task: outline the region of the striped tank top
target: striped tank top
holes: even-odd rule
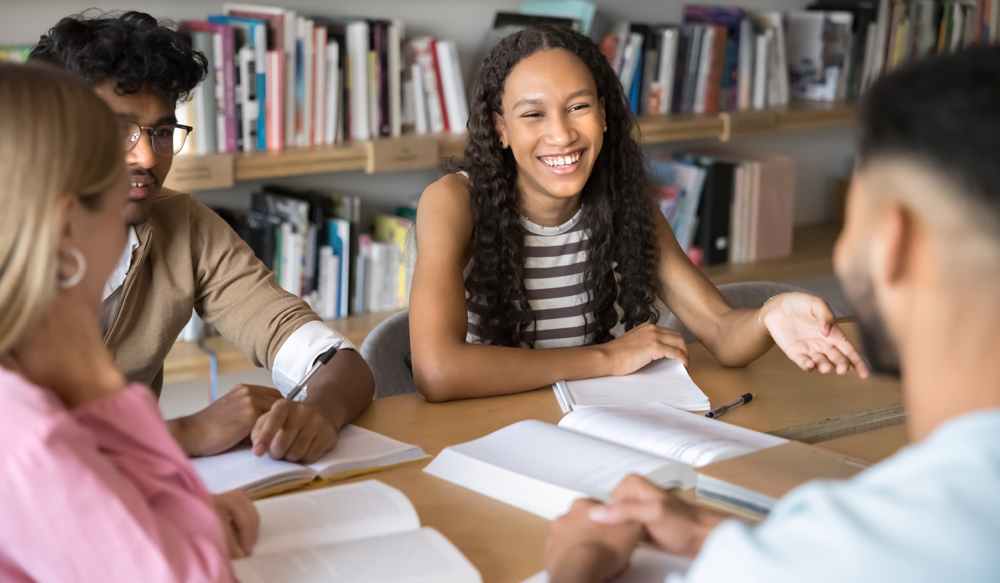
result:
[[[525,232],[524,257],[524,274],[527,299],[536,321],[527,328],[529,338],[533,334],[535,348],[553,348],[586,345],[592,343],[597,324],[589,304],[591,287],[585,277],[589,235],[581,222],[582,209],[566,223],[557,227],[543,227],[521,217],[521,224]],[[485,306],[471,299],[470,292],[466,289],[468,321],[467,341],[480,343],[479,324],[485,313]],[[469,278],[473,264],[471,259],[464,271],[465,280]]]

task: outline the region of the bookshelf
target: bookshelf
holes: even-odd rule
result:
[[[832,273],[832,249],[840,229],[835,223],[822,223],[796,227],[793,252],[789,257],[748,264],[728,264],[705,268],[706,274],[715,285],[745,281],[783,281]],[[209,359],[193,342],[177,341],[164,363],[164,382],[168,383],[208,377]],[[389,311],[349,317],[327,321],[329,325],[343,334],[359,347],[373,328],[397,311]],[[248,358],[229,341],[221,336],[215,336],[206,340],[206,345],[216,351],[220,374],[253,368]]]
[[[442,157],[460,157],[464,151],[465,135],[448,133],[437,135],[414,135],[324,146],[231,154],[189,155],[175,157],[166,185],[176,190],[191,191],[232,187],[237,181],[277,178],[308,174],[357,170],[364,170],[370,174],[393,171],[434,168]],[[654,144],[711,139],[726,141],[765,134],[843,126],[852,123],[854,112],[851,104],[795,101],[786,107],[695,115],[644,116],[638,120],[639,137],[643,144]]]

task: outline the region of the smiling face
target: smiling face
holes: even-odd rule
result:
[[[127,224],[134,225],[146,221],[156,197],[170,169],[172,162],[172,156],[163,156],[153,151],[149,136],[144,130],[135,146],[126,153],[130,187],[129,200],[125,215]],[[133,94],[119,95],[111,81],[95,87],[95,91],[111,108],[121,120],[131,121],[145,127],[156,127],[163,124],[176,123],[174,104],[166,103],[164,99],[146,87]]]
[[[603,143],[605,120],[604,103],[598,97],[594,78],[583,62],[566,49],[549,49],[522,59],[511,71],[505,83],[503,99],[503,115],[494,113],[494,124],[501,141],[509,146],[518,166],[518,183],[521,195],[531,197],[552,197],[564,199],[579,195],[588,181]]]

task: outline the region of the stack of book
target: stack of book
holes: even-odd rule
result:
[[[407,305],[412,272],[406,262],[412,220],[397,216],[383,215],[375,216],[372,234],[362,233],[360,201],[358,197],[292,189],[278,186],[264,186],[260,192],[252,193],[251,210],[216,208],[216,212],[227,221],[275,276],[276,281],[283,289],[307,300],[316,312],[326,320],[371,312],[401,309]]]
[[[792,158],[784,156],[742,153],[728,150],[703,149],[695,152],[675,155],[672,159],[655,159],[650,161],[649,175],[656,200],[683,250],[697,265],[715,265],[725,263],[745,263],[788,256],[792,249],[792,233],[794,222],[795,164]]]
[[[304,17],[289,9],[252,5],[226,4],[222,15],[212,15],[205,21],[181,21],[179,28],[191,36],[192,46],[208,58],[210,73],[188,103],[178,105],[178,122],[195,127],[193,138],[186,144],[184,153],[203,154],[328,145],[349,141],[402,135],[405,126],[413,126],[415,132],[465,132],[468,109],[457,49],[453,41],[424,37],[407,42],[402,21],[347,18]]]

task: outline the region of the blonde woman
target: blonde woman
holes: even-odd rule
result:
[[[0,64],[0,500],[0,581],[233,581],[224,534],[212,499],[167,430],[148,388],[127,383],[104,347],[97,323],[103,288],[126,246],[124,214],[128,191],[119,125],[111,111],[88,86],[68,74],[43,67]],[[243,532],[256,536],[256,514],[245,497],[227,496],[221,500],[229,524],[241,524]],[[243,538],[232,553],[245,555],[253,541]]]

